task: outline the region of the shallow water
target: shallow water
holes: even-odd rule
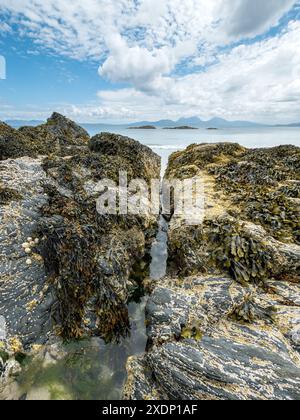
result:
[[[161,215],[159,222],[159,228],[157,236],[152,246],[151,255],[152,259],[150,267],[150,278],[154,280],[158,280],[162,279],[165,275],[167,270],[168,248],[168,224],[165,219]]]
[[[126,360],[130,356],[144,353],[147,341],[145,325],[145,311],[146,297],[138,303],[129,303],[129,309],[131,324],[131,335],[117,344],[106,344],[100,338],[71,342],[63,347],[66,354],[62,359],[54,363],[47,363],[47,359],[28,361],[22,373],[17,379],[22,393],[28,400],[68,400],[116,400],[121,399],[123,386],[126,379]]]

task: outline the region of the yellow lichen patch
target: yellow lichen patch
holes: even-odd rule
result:
[[[215,184],[216,186],[215,176],[207,174],[207,172],[202,171],[198,174],[202,179],[204,184],[205,202],[205,215],[207,219],[219,217],[224,214],[228,209],[232,208],[232,204],[230,200],[225,195],[220,192],[216,193]]]
[[[26,305],[26,309],[29,311],[33,311],[35,309],[38,304],[37,300],[33,300]]]
[[[23,351],[23,346],[21,342],[17,337],[14,337],[9,340],[9,347],[10,349],[14,354],[19,353]]]

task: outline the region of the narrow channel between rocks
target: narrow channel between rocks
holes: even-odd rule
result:
[[[23,364],[23,369],[16,379],[5,392],[13,395],[15,399],[39,400],[118,400],[122,398],[123,387],[127,377],[126,364],[128,357],[145,353],[147,341],[145,318],[145,312],[148,296],[146,295],[128,303],[128,309],[131,327],[130,335],[116,343],[107,343],[96,337],[89,339],[70,342],[66,345],[56,343],[48,346],[42,357],[34,358],[28,358]],[[151,260],[149,271],[149,279],[155,281],[160,280],[166,275],[168,254],[168,223],[162,215],[159,218],[157,235],[152,245],[150,254]]]

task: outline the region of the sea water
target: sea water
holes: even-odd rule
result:
[[[300,128],[260,127],[262,128],[239,128],[227,129],[209,130],[205,129],[193,130],[145,129],[129,129],[124,126],[99,125],[88,130],[91,136],[103,132],[109,132],[123,135],[137,140],[143,144],[148,146],[155,152],[162,157],[162,167],[166,168],[169,155],[173,152],[181,150],[192,144],[208,143],[229,142],[239,143],[241,145],[248,148],[261,148],[292,144],[300,147]]]

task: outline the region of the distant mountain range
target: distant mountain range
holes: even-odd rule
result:
[[[289,124],[283,125],[273,125],[261,124],[253,122],[247,121],[230,121],[220,118],[216,117],[211,119],[207,121],[204,121],[197,117],[192,117],[190,118],[181,118],[176,121],[171,120],[147,121],[143,121],[134,123],[129,125],[131,127],[146,126],[151,125],[160,128],[172,127],[189,126],[197,128],[219,128],[217,129],[226,128],[240,128],[279,127],[300,127],[300,123]]]
[[[294,124],[280,125],[276,125],[276,127],[293,127],[297,128],[295,127],[300,127],[300,123],[292,123]]]
[[[189,126],[197,128],[227,128],[258,127],[263,127],[264,125],[247,121],[228,121],[224,119],[220,118],[213,118],[207,121],[204,121],[197,117],[192,117],[190,118],[181,118],[175,121],[171,120],[161,120],[153,122],[147,121],[137,122],[129,125],[130,127],[141,126],[146,126],[151,125],[160,128],[172,127]]]
[[[300,123],[296,123],[283,125],[268,125],[245,121],[230,121],[220,118],[213,118],[207,121],[204,121],[197,117],[192,117],[188,118],[181,118],[175,121],[167,119],[156,121],[141,121],[129,124],[118,124],[88,123],[79,124],[87,129],[92,129],[96,130],[98,128],[110,126],[126,127],[130,128],[135,127],[150,126],[154,126],[158,128],[170,128],[188,126],[198,128],[215,128],[219,129],[226,128],[242,128],[277,127],[300,127]],[[30,126],[36,126],[44,123],[44,121],[36,120],[32,120],[28,121],[24,120],[7,120],[6,123],[13,127],[18,128],[25,125]]]

